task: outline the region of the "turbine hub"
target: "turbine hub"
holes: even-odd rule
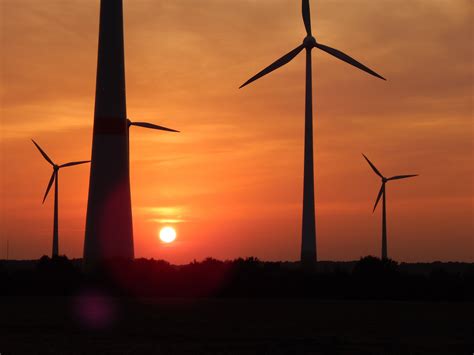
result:
[[[55,164],[54,164],[53,168],[55,171],[59,170],[59,166]]]
[[[308,36],[303,40],[303,44],[307,49],[311,49],[315,47],[317,42],[316,43],[316,39],[312,36]]]
[[[382,180],[383,183],[385,183],[389,180],[387,178],[383,177]]]

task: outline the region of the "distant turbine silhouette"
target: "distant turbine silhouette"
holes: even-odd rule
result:
[[[43,150],[33,139],[32,141],[47,162],[51,164],[53,168],[53,172],[47,187],[46,192],[44,196],[43,203],[44,203],[52,186],[53,183],[55,183],[54,211],[53,239],[52,256],[58,256],[59,248],[58,242],[59,238],[58,233],[58,180],[59,170],[62,168],[74,166],[91,162],[89,161],[82,161],[72,162],[60,165],[56,165]]]
[[[288,63],[293,59],[304,49],[306,49],[306,89],[305,112],[305,139],[304,162],[304,185],[303,208],[302,233],[301,260],[304,263],[312,263],[317,261],[316,244],[316,230],[314,196],[313,146],[312,93],[312,57],[311,52],[313,48],[317,48],[326,52],[345,62],[354,66],[378,78],[385,80],[383,77],[349,56],[340,51],[322,44],[318,43],[312,34],[311,29],[310,9],[309,0],[302,0],[302,15],[307,34],[302,44],[291,51],[251,78],[240,87],[241,88]]]
[[[386,190],[385,186],[388,181],[408,178],[417,176],[419,175],[401,175],[395,176],[388,178],[384,177],[370,160],[363,154],[362,154],[372,169],[382,180],[382,184],[380,189],[374,206],[373,211],[374,212],[379,202],[381,197],[383,197],[382,208],[383,209],[382,214],[382,259],[388,259],[387,244],[386,218]]]

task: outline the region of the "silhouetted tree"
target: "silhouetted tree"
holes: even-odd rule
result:
[[[382,298],[387,299],[396,298],[398,291],[399,276],[398,263],[390,259],[381,259],[371,256],[367,256],[359,260],[354,267],[353,271],[354,287],[357,290],[356,295],[363,298]]]
[[[38,261],[13,261],[3,262],[4,270],[0,267],[0,295],[72,295],[81,289],[92,287],[102,289],[118,297],[216,297],[281,298],[361,299],[436,300],[474,300],[474,264],[440,263],[406,264],[402,267],[392,260],[383,260],[370,256],[353,263],[323,262],[318,269],[308,269],[299,267],[300,263],[263,262],[255,258],[242,258],[224,261],[208,258],[185,265],[174,265],[162,260],[137,259],[133,261],[122,259],[109,260],[93,273],[83,273],[80,261],[71,261],[65,256],[52,258],[45,256]]]
[[[374,279],[381,278],[392,277],[398,273],[398,263],[390,259],[385,259],[383,260],[379,258],[371,256],[367,256],[360,259],[356,264],[353,271],[353,274],[358,277]]]

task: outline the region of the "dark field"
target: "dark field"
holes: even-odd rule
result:
[[[78,320],[77,299],[73,297],[32,298],[0,298],[0,351],[2,355],[31,353],[50,354],[237,354],[470,354],[474,351],[473,340],[474,303],[444,303],[328,301],[291,299],[283,300],[207,299],[194,300],[186,299],[147,299],[140,302],[122,301],[116,298],[101,298],[111,310],[106,317],[111,321],[101,329],[88,329]]]
[[[295,263],[263,262],[253,258],[224,261],[209,259],[184,265],[172,265],[164,261],[139,259],[132,261],[110,261],[101,271],[83,272],[80,259],[71,261],[64,257],[51,259],[45,257],[35,261],[11,261],[0,263],[0,354],[286,354],[474,354],[474,264],[464,263],[399,264],[391,260],[383,261],[373,257],[366,257],[354,262],[322,262],[311,268]]]

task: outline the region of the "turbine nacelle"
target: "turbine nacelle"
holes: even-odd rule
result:
[[[303,41],[303,46],[307,49],[311,49],[317,47],[317,42],[314,36],[310,35],[306,36]]]

